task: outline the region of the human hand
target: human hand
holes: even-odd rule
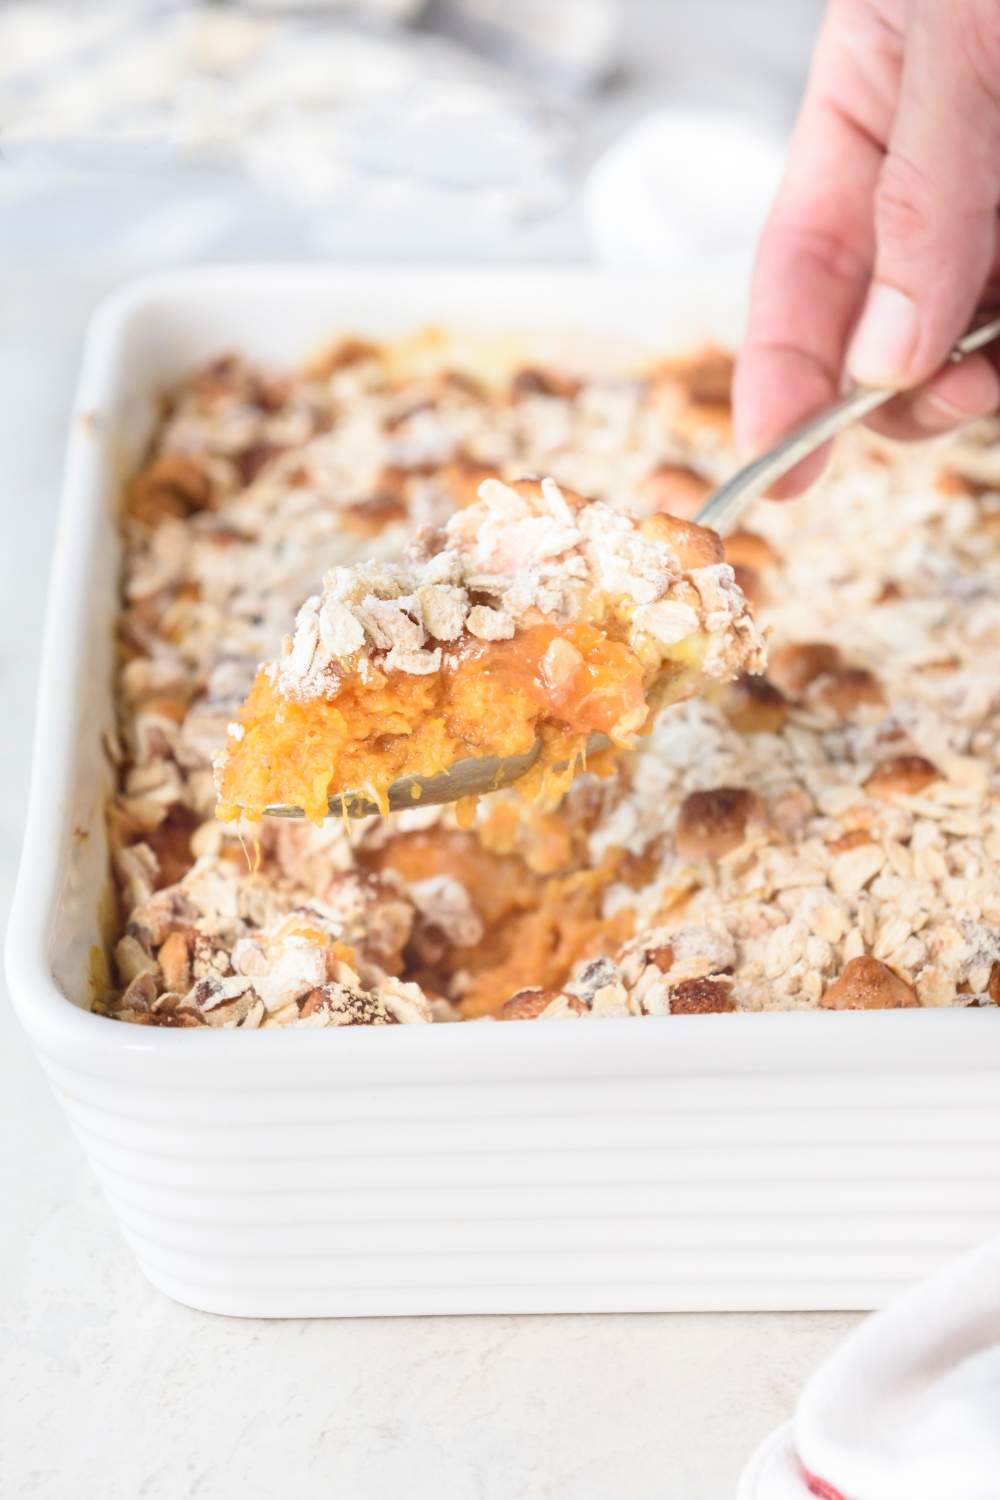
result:
[[[861,384],[898,387],[902,393],[868,419],[871,426],[896,438],[926,438],[996,409],[1000,401],[995,351],[974,355],[935,374],[979,307],[1000,302],[1000,3],[996,0],[830,0],[792,142],[786,175],[758,247],[747,335],[733,381],[736,443],[750,457],[838,395],[845,371]],[[818,475],[826,458],[822,451],[795,468],[771,493],[781,496],[797,493]]]

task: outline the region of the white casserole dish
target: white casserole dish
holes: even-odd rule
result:
[[[114,514],[121,478],[138,463],[156,415],[156,395],[199,361],[229,347],[288,364],[342,331],[397,336],[429,323],[622,335],[662,351],[709,332],[733,334],[740,306],[733,288],[657,288],[576,270],[379,270],[273,266],[186,271],[142,281],[119,292],[93,318],[71,434],[43,657],[33,781],[26,839],[6,950],[13,1001],[51,1083],[147,1276],[173,1298],[211,1312],[257,1316],[709,1309],[867,1308],[1000,1228],[1000,1014],[997,1009],[720,1015],[610,1020],[587,1026],[524,1024],[281,1031],[163,1030],[126,1026],[86,1012],[89,953],[99,939],[98,905],[108,878],[102,808],[111,783],[100,734],[111,722],[112,637],[119,563]]]

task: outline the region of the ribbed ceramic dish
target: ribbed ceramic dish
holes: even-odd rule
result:
[[[137,464],[156,417],[156,396],[198,361],[231,347],[281,362],[297,361],[342,330],[396,337],[431,322],[486,330],[532,329],[537,339],[592,335],[662,350],[736,328],[739,301],[727,287],[658,288],[577,271],[246,268],[187,271],[131,285],[103,305],[90,330],[71,435],[45,642],[28,828],[6,952],[11,993],[40,1061],[143,1269],[156,1286],[184,1303],[218,1313],[260,1316],[701,1309],[870,1308],[947,1257],[1000,1230],[1000,1014],[997,1010],[695,1016],[614,1020],[582,1025],[529,1024],[246,1032],[133,1028],[87,1013],[88,965],[108,874],[102,810],[111,780],[100,737],[111,722],[111,643],[119,565],[114,515],[122,478]]]

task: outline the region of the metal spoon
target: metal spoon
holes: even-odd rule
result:
[[[537,737],[532,748],[524,754],[505,758],[494,756],[463,759],[444,771],[430,777],[414,775],[397,779],[388,788],[389,810],[396,811],[454,802],[466,797],[483,795],[510,785],[525,775],[535,763],[542,749],[542,740]],[[331,815],[358,818],[375,814],[382,811],[371,796],[363,792],[349,792],[330,796],[328,806]],[[265,808],[266,816],[300,818],[305,816],[300,808],[284,804],[275,804]],[[586,754],[594,754],[610,745],[611,741],[602,734],[592,734],[587,741]],[[556,771],[565,770],[565,764],[554,767]]]
[[[828,440],[900,393],[895,388],[862,388],[854,390],[818,413],[743,468],[710,496],[695,516],[696,523],[723,533],[731,527],[746,507],[799,462]],[[946,361],[958,363],[968,354],[981,348],[1000,336],[1000,317],[970,330],[958,342]]]
[[[729,528],[749,503],[823,443],[899,393],[894,389],[858,388],[813,417],[745,467],[711,495],[695,516],[696,523],[722,532]],[[465,759],[432,777],[408,776],[397,780],[388,787],[388,805],[394,811],[458,801],[465,797],[482,795],[513,784],[530,770],[540,754],[542,743],[539,738],[526,754],[503,759],[495,756]],[[330,815],[367,816],[381,811],[376,802],[364,792],[350,792],[329,797]],[[964,334],[948,358],[954,363],[1000,336],[1000,317]],[[278,803],[265,808],[266,816],[303,818],[301,808]],[[605,735],[593,734],[588,741],[587,753],[594,754],[611,744]]]

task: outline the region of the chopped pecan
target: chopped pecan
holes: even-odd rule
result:
[[[211,1027],[237,1026],[246,1019],[251,1010],[261,1002],[251,988],[242,993],[203,1010],[204,1020]]]
[[[754,606],[760,606],[767,601],[768,595],[758,572],[754,569],[737,563],[733,568],[735,582],[749,605]]]
[[[180,699],[186,702],[191,695],[192,690],[189,671],[182,662],[174,658],[138,656],[129,662],[122,671],[120,681],[123,696],[130,702],[141,706],[151,701]]]
[[[469,372],[458,369],[445,370],[441,377],[442,388],[461,392],[470,396],[477,401],[482,401],[488,399],[488,390],[484,382]]]
[[[509,488],[526,497],[534,499],[541,498],[544,494],[541,480],[533,476],[523,476],[509,482]],[[589,504],[589,500],[578,492],[564,485],[558,485],[559,490],[571,509],[577,510]]]
[[[288,375],[278,376],[262,372],[256,372],[256,378],[253,383],[253,403],[266,412],[273,413],[279,412],[292,395],[295,383],[294,378]]]
[[[378,346],[372,342],[355,337],[347,337],[338,343],[310,366],[309,373],[319,379],[326,379],[338,372],[353,365],[380,358],[381,352]]]
[[[428,523],[420,526],[411,537],[404,549],[404,560],[412,567],[418,566],[427,562],[442,551],[447,541],[447,532]]]
[[[617,875],[619,881],[633,890],[641,890],[653,879],[661,867],[666,841],[664,835],[658,835],[648,842],[638,854],[627,851],[623,852]]]
[[[556,991],[554,997],[540,1014],[539,1019],[549,1020],[575,1018],[588,1015],[589,1009],[578,997],[563,991]]]
[[[779,733],[787,716],[788,703],[781,691],[765,677],[742,672],[727,688],[722,703],[723,710],[732,726],[741,733]]]
[[[668,973],[674,962],[674,950],[670,944],[658,944],[657,946],[646,948],[644,952],[647,963],[655,966],[664,974]]]
[[[528,988],[518,991],[505,1002],[500,1013],[499,1019],[504,1020],[536,1019],[546,1007],[562,993],[559,990],[540,988]]]
[[[154,797],[142,795],[117,797],[109,813],[109,821],[114,835],[131,827],[133,831],[133,842],[136,832],[148,841],[167,815],[167,808],[163,802]],[[129,842],[128,837],[123,837],[121,842]]]
[[[172,931],[192,928],[199,915],[186,891],[178,887],[171,887],[156,892],[145,906],[137,908],[131,914],[128,924],[128,934],[136,939],[149,951],[163,944]]]
[[[917,995],[913,988],[902,980],[888,965],[870,956],[861,956],[850,960],[839,977],[822,996],[821,1006],[831,1009],[861,1009],[910,1008],[918,1005]]]
[[[145,842],[141,842],[114,851],[113,862],[115,871],[121,881],[123,898],[130,910],[148,901],[153,894],[159,874],[159,865],[155,855]]]
[[[408,971],[420,971],[432,968],[440,962],[449,951],[451,944],[440,928],[425,921],[418,912],[411,929],[409,938],[403,952],[404,961]]]
[[[271,460],[285,450],[281,445],[264,441],[253,444],[236,455],[235,461],[243,486],[251,484]]]
[[[831,854],[841,854],[875,842],[870,831],[862,826],[850,830],[842,835],[827,841],[827,847]]]
[[[734,567],[744,567],[759,573],[779,562],[778,556],[764,537],[750,531],[736,531],[726,536],[724,543],[725,561]]]
[[[409,938],[414,919],[414,907],[408,900],[402,899],[389,877],[382,878],[353,870],[336,873],[321,895],[344,924],[341,936],[343,943],[357,946],[359,959],[376,965],[388,974],[399,974],[404,966],[403,953]]]
[[[384,493],[378,493],[367,500],[346,507],[341,511],[340,520],[345,530],[364,537],[378,536],[386,527],[394,522],[405,521],[409,513],[405,498]]]
[[[823,689],[821,695],[823,702],[833,709],[841,718],[846,719],[862,704],[880,704],[884,702],[884,694],[876,677],[868,669],[841,667],[831,675],[831,680]]]
[[[152,972],[145,970],[135,975],[129,983],[115,1009],[142,1012],[151,1011],[157,996],[157,984]]]
[[[539,395],[572,399],[580,388],[580,382],[560,373],[535,367],[524,367],[516,373],[510,385],[510,398],[514,403],[527,397]]]
[[[645,980],[646,970],[655,969],[660,976],[667,974],[672,967],[675,959],[675,953],[671,941],[664,939],[662,930],[653,929],[644,942],[642,936],[631,940],[618,955],[622,981],[632,991],[641,979],[645,985],[652,982],[656,976],[651,973]]]
[[[178,727],[175,721],[159,714],[148,714],[140,710],[133,719],[130,729],[130,736],[134,750],[134,757],[140,764],[156,759],[170,759],[177,743]],[[159,818],[144,826],[153,827],[158,826]]]
[[[133,979],[143,973],[160,974],[159,962],[148,953],[141,942],[134,935],[126,934],[119,941],[115,949],[115,962],[120,979],[127,986]]]
[[[733,356],[721,348],[710,345],[680,359],[671,361],[663,367],[664,372],[678,381],[685,389],[691,400],[698,403],[729,404],[734,366]]]
[[[194,856],[191,850],[191,837],[201,824],[201,819],[198,814],[180,803],[174,803],[163,820],[147,836],[147,842],[158,860],[160,868],[158,887],[163,888],[174,885],[182,879],[194,862]]]
[[[501,478],[499,471],[491,465],[483,464],[467,458],[459,458],[448,464],[438,472],[438,477],[448,490],[458,507],[463,509],[477,502],[479,486],[488,478]]]
[[[865,789],[872,795],[884,798],[900,795],[912,796],[918,794],[935,781],[941,779],[941,774],[930,761],[918,755],[904,755],[887,760],[879,764],[864,783]]]
[[[951,470],[945,470],[940,473],[935,482],[935,487],[939,493],[951,496],[960,495],[977,498],[990,491],[993,487]]]
[[[229,352],[218,357],[196,372],[191,381],[191,385],[203,405],[210,407],[220,396],[227,396],[237,391],[246,379],[245,367],[239,355]]]
[[[324,1007],[329,1005],[329,997],[325,989],[321,987],[315,987],[307,993],[298,1010],[301,1017],[307,1018],[317,1013]]]
[[[164,454],[157,458],[136,477],[129,491],[128,510],[137,519],[152,527],[158,526],[167,518],[185,519],[195,512],[207,508],[210,502],[211,488],[209,477],[200,463],[194,458],[179,454]]]
[[[300,1019],[308,1020],[325,1016],[332,1025],[385,1025],[398,1024],[398,1019],[382,997],[359,989],[355,985],[348,986],[335,983],[329,983],[310,990],[302,1003],[299,1013]]]
[[[819,677],[837,672],[841,665],[841,656],[837,647],[828,643],[814,642],[793,643],[769,652],[768,663],[768,674],[771,680],[793,700],[803,697],[810,684]]]
[[[747,822],[754,816],[760,816],[762,811],[759,801],[753,792],[744,788],[720,787],[707,791],[691,793],[685,799],[680,809],[676,834],[676,849],[685,859],[719,858],[742,844],[745,839]]]
[[[188,1006],[179,1005],[171,1010],[155,1013],[150,1016],[150,1024],[157,1026],[169,1028],[179,1028],[206,1027],[208,1023],[197,1010]]]
[[[131,803],[135,800],[117,797],[109,805],[106,813],[109,842],[113,851],[124,849],[144,839],[147,832],[157,826],[157,822],[153,822],[137,813]]]
[[[779,790],[769,797],[768,806],[769,821],[787,836],[793,838],[803,835],[806,831],[809,821],[815,810],[815,803],[806,788],[797,784],[791,784]]]
[[[835,892],[843,898],[854,897],[883,869],[887,857],[885,851],[863,830],[857,830],[844,837],[851,840],[859,835],[859,841],[847,848],[834,851],[830,864],[830,882]]]
[[[191,939],[194,934],[183,930],[176,930],[169,935],[160,950],[158,956],[167,989],[183,995],[187,992],[191,984]]]
[[[702,977],[682,980],[670,989],[670,1013],[691,1015],[728,1012],[735,1009],[729,985],[717,979]]]

